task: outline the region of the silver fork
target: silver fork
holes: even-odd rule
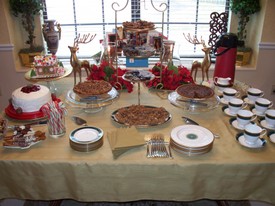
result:
[[[155,153],[152,155],[155,157],[169,157],[167,149],[166,150],[164,139],[162,135],[158,134],[157,134],[155,135],[154,135],[152,139],[153,143],[153,147],[155,148]]]
[[[153,135],[147,142],[147,155],[146,153],[147,158],[154,158],[158,157],[163,158],[169,158],[173,159],[173,158],[170,147],[169,142],[165,142],[162,134],[153,134]]]

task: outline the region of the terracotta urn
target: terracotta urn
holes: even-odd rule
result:
[[[43,26],[42,30],[44,38],[47,44],[48,50],[54,55],[55,55],[58,49],[59,41],[61,38],[61,29],[60,24],[57,23],[56,20],[47,20]],[[57,30],[55,28],[56,26]]]

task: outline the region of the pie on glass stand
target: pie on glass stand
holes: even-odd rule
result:
[[[206,86],[193,84],[185,84],[187,85],[182,85],[177,88],[176,91],[181,97],[183,97],[191,99],[202,100],[207,99],[213,96],[214,94],[214,90]]]
[[[74,86],[73,91],[79,96],[83,98],[87,97],[92,96],[100,95],[108,93],[112,89],[112,85],[108,82],[103,80],[88,80],[90,81],[80,82]]]

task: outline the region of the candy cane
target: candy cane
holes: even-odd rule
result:
[[[61,133],[65,130],[65,126],[63,122],[63,115],[67,114],[67,111],[63,102],[59,102],[53,101],[42,106],[41,111],[42,109],[42,111],[48,119],[49,131],[51,134],[56,135]]]

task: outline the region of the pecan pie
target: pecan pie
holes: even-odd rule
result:
[[[153,29],[155,27],[154,23],[142,20],[139,20],[135,22],[127,22],[129,21],[123,22],[123,27],[126,29]]]
[[[187,98],[196,99],[204,99],[212,97],[214,94],[214,90],[206,86],[193,84],[185,84],[187,85],[182,85],[177,88],[176,91],[179,95]]]
[[[147,126],[158,125],[164,123],[168,120],[170,115],[169,112],[162,107],[155,107],[140,105],[131,105],[131,106],[118,109],[114,114],[115,120],[120,123],[127,125],[140,125]]]
[[[78,95],[82,97],[86,97],[90,96],[99,95],[107,93],[112,89],[112,85],[108,82],[103,80],[88,80],[90,81],[81,82],[74,86],[73,91]]]

